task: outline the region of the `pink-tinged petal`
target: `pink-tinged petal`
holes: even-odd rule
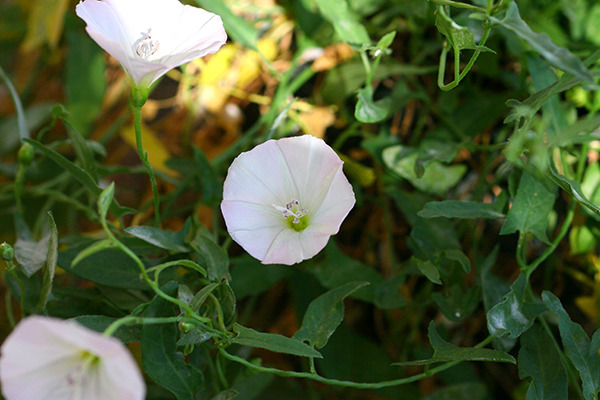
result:
[[[142,400],[145,396],[145,386],[137,365],[129,352],[122,343],[113,338],[109,338],[88,329],[75,322],[39,316],[31,316],[21,321],[15,328],[2,345],[0,360],[0,379],[5,400],[32,400],[37,399],[60,400],[64,399],[99,400]]]
[[[280,231],[273,239],[263,259],[261,260],[263,264],[280,264],[291,265],[302,261],[311,257],[305,257],[300,240],[300,234],[289,228]]]
[[[322,233],[328,233],[332,235],[337,233],[341,224],[355,204],[355,196],[351,185],[343,173],[341,167],[336,173],[326,194],[319,208],[311,217],[311,224],[306,230],[315,229]]]

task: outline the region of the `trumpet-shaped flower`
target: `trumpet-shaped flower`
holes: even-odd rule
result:
[[[117,340],[88,329],[73,321],[66,321],[40,316],[31,316],[21,321],[1,346],[0,367],[0,378],[4,397],[8,400],[143,400],[145,396],[145,385],[136,363],[124,345]]]
[[[85,0],[76,6],[76,14],[85,21],[88,34],[105,50],[120,62],[134,83],[136,87],[146,88],[169,70],[200,57],[217,51],[226,42],[227,37],[220,17],[202,9],[182,4],[177,0]]]
[[[342,222],[355,204],[354,191],[342,171],[342,161],[332,149],[322,140],[309,135],[268,141],[238,156],[230,167],[224,185],[223,201],[221,207],[227,228],[232,238],[250,254],[265,264],[277,263],[290,265],[312,257],[325,247],[330,236],[337,233]]]

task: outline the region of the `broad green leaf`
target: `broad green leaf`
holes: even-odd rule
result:
[[[370,283],[371,284],[359,289],[355,292],[351,293],[350,297],[373,303],[375,288],[385,280],[375,269],[361,262],[342,253],[332,240],[326,247],[326,256],[324,261],[310,266],[309,271],[316,276],[320,283],[325,287],[329,289],[333,289],[351,282],[361,281]]]
[[[435,328],[435,324],[431,321],[428,328],[429,340],[434,350],[434,354],[430,359],[406,362],[395,363],[391,365],[403,366],[414,365],[428,365],[439,362],[464,361],[476,361],[503,362],[516,364],[516,360],[509,354],[496,350],[484,348],[461,348],[445,341],[440,337]]]
[[[432,298],[446,318],[454,322],[459,322],[471,316],[478,306],[481,300],[481,290],[479,286],[473,286],[466,289],[458,285],[452,285],[449,290],[447,289],[442,292],[436,292],[431,295]]]
[[[336,33],[345,42],[356,45],[370,44],[370,39],[366,29],[351,12],[348,7],[347,0],[315,0],[322,16],[333,24]]]
[[[500,232],[501,235],[512,234],[518,230],[522,233],[530,232],[543,242],[550,244],[546,233],[548,222],[548,217],[553,207],[556,195],[556,190],[551,190],[545,185],[526,171],[524,171],[519,184],[516,195],[511,208],[508,213],[507,218]]]
[[[545,306],[526,297],[527,278],[525,273],[523,271],[511,287],[511,291],[507,294],[502,302],[494,306],[487,314],[487,323],[489,332],[496,337],[501,337],[506,335],[510,338],[517,338],[531,327],[536,317],[547,310]]]
[[[88,328],[101,333],[105,331],[107,327],[118,319],[101,315],[84,315],[73,318],[77,322]],[[115,337],[125,343],[134,342],[139,342],[141,338],[141,325],[121,325],[113,335]]]
[[[187,333],[183,335],[177,342],[177,346],[181,346],[194,345],[203,343],[212,338],[212,334],[208,332],[200,332],[197,330],[192,330]]]
[[[157,247],[167,250],[180,253],[188,253],[191,249],[185,243],[185,235],[182,235],[178,232],[174,232],[163,230],[162,229],[148,226],[135,226],[125,229],[125,231],[133,236],[143,240]],[[191,226],[188,222],[182,229],[188,232]]]
[[[256,50],[259,35],[259,31],[253,27],[250,23],[246,21],[243,17],[235,15],[230,9],[225,2],[221,1],[205,0],[194,0],[201,7],[221,17],[228,35],[236,42],[241,43],[244,47]]]
[[[237,335],[231,341],[240,345],[266,349],[275,352],[295,355],[305,357],[321,358],[322,356],[318,351],[304,343],[302,341],[276,334],[264,333],[258,332],[252,329],[243,326],[234,322],[233,329]]]
[[[484,46],[475,45],[474,34],[466,27],[460,26],[449,17],[444,11],[444,7],[438,6],[436,9],[436,15],[435,24],[441,34],[442,33],[455,50],[460,51],[464,49],[492,52],[492,50]]]
[[[48,213],[50,224],[50,232],[47,255],[43,277],[43,281],[38,305],[36,311],[37,314],[45,309],[52,287],[54,277],[56,270],[58,255],[58,234],[57,227],[51,212]]]
[[[301,327],[293,336],[294,339],[309,343],[313,347],[320,349],[326,345],[329,338],[337,328],[342,321],[344,316],[344,308],[343,301],[346,297],[360,288],[370,283],[367,282],[351,282],[334,289],[333,289],[320,296],[311,302],[304,316]]]
[[[500,211],[497,203],[482,203],[470,201],[444,200],[445,201],[428,202],[422,210],[418,212],[418,216],[425,218],[434,218],[438,217],[467,219],[480,218],[496,219],[507,217]]]
[[[386,97],[376,101],[373,100],[373,93],[374,91],[372,86],[368,86],[359,90],[357,95],[358,99],[355,110],[355,117],[358,121],[366,123],[376,123],[384,120],[392,114],[393,110],[397,107],[393,102],[391,97]]]
[[[519,37],[527,42],[536,51],[552,65],[560,69],[573,75],[583,81],[593,82],[593,76],[580,59],[573,55],[568,49],[555,45],[547,34],[534,32],[521,18],[516,2],[511,2],[507,12],[505,18],[501,20],[494,17],[489,17],[490,20],[504,27],[513,32]]]
[[[242,299],[248,296],[257,295],[262,293],[278,282],[291,274],[294,270],[287,266],[281,265],[266,265],[248,255],[245,255],[231,260],[232,267],[231,272],[232,279],[231,282],[231,287],[237,298]]]
[[[440,285],[443,283],[440,279],[440,274],[436,266],[432,262],[428,260],[422,261],[415,257],[411,260],[416,263],[417,268],[422,272],[424,276],[432,282]]]
[[[583,205],[596,214],[600,217],[600,208],[596,205],[589,201],[587,197],[583,193],[580,183],[571,180],[558,172],[554,163],[550,158],[549,165],[550,177],[555,183],[573,196],[573,198]]]
[[[200,290],[196,294],[190,303],[190,307],[196,312],[204,303],[208,297],[220,284],[216,282],[212,282]]]
[[[99,196],[102,190],[88,173],[55,151],[34,140],[28,139],[24,139],[24,141],[32,145],[37,150],[41,152],[70,173],[94,195]],[[120,206],[115,199],[111,205],[110,209],[119,219],[122,215],[134,212],[134,210],[130,208]]]
[[[442,195],[458,184],[467,171],[467,166],[460,164],[447,166],[437,161],[431,162],[424,171],[421,177],[419,177],[415,168],[419,156],[419,152],[401,145],[387,147],[383,152],[382,157],[385,165],[400,176],[408,181],[419,190],[431,194]]]
[[[561,337],[566,353],[573,364],[579,372],[582,382],[584,395],[586,400],[597,400],[600,389],[600,359],[597,353],[597,348],[591,347],[591,343],[589,338],[581,326],[571,320],[568,314],[564,309],[559,299],[555,295],[548,291],[542,292],[542,299],[546,305],[558,318],[558,323]]]
[[[532,379],[527,393],[526,400],[544,400],[553,399],[560,400],[568,398],[567,383],[567,375],[562,361],[551,338],[548,335],[539,325],[535,325],[527,332],[521,336],[521,348],[518,356],[519,376],[522,380],[530,376]]]
[[[175,394],[178,400],[196,400],[195,394],[204,387],[204,378],[202,372],[195,367],[186,363],[183,354],[177,351],[176,343],[179,334],[176,323],[167,324],[147,324],[142,326],[141,344],[142,364],[147,374],[158,384]],[[180,313],[177,306],[157,295],[150,303],[146,309],[144,316],[150,318],[172,317]],[[174,298],[177,294],[177,283],[169,282],[161,288],[164,293]]]
[[[193,240],[188,243],[191,248],[195,250],[200,257],[205,261],[208,278],[212,281],[219,281],[222,279],[231,280],[231,277],[229,273],[229,259],[227,253],[216,242],[208,230],[204,226],[199,226],[198,231]]]
[[[86,241],[59,252],[58,266],[75,275],[92,282],[112,287],[144,290],[149,288],[146,282],[141,279],[139,267],[133,260],[119,249],[107,248],[95,252],[93,257],[79,258],[78,263],[72,267],[73,260],[78,257],[80,253],[89,247],[91,241]],[[146,264],[146,268],[153,266],[158,262],[160,254],[156,249],[137,239],[131,239],[123,240],[125,245],[138,255],[143,255],[142,259]]]

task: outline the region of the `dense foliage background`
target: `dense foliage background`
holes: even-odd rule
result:
[[[161,231],[130,227],[153,226],[152,190],[136,153],[127,78],[120,66],[90,39],[70,0],[4,0],[0,7],[0,240],[15,246],[22,289],[12,275],[5,273],[0,320],[2,338],[22,315],[38,313],[77,320],[101,332],[114,319],[130,315],[177,316],[178,308],[158,298],[141,278],[134,262],[119,249],[105,249],[71,265],[79,252],[106,235],[96,203],[102,190],[115,181],[114,202],[108,214],[109,227],[148,267],[188,257],[208,270],[207,277],[185,268],[164,270],[159,281],[166,293],[187,300],[208,287],[211,298],[200,310],[220,327],[246,338],[226,350],[252,363],[244,366],[215,349],[229,344],[206,333],[163,325],[132,326],[116,335],[127,342],[148,375],[150,399],[188,399],[233,398],[232,387],[241,399],[596,399],[600,387],[599,276],[600,199],[598,61],[600,57],[600,4],[592,0],[473,0],[465,3],[446,0],[199,0],[187,2],[222,15],[230,40],[219,52],[169,72],[155,87],[143,111],[144,146],[156,171],[161,195]],[[262,265],[233,243],[225,229],[219,207],[224,177],[233,158],[265,140],[306,133],[322,138],[339,153],[358,202],[323,253],[296,266]],[[273,349],[272,336],[257,338],[243,328],[291,337],[302,327],[306,312],[333,320],[343,313],[343,323],[327,325],[319,343],[310,342],[322,355],[313,366],[321,376],[343,382],[307,380],[313,359],[294,356],[300,350]],[[416,376],[421,379],[380,389],[352,387],[348,382],[385,382]],[[17,156],[25,139],[36,151],[30,166]],[[177,378],[186,372],[194,383],[180,387]],[[308,305],[327,291],[319,311]],[[24,109],[15,106],[13,85]],[[479,351],[478,343],[498,351]],[[261,369],[260,365],[298,374]]]

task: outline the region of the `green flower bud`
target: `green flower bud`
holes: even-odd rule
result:
[[[192,330],[194,329],[194,325],[187,322],[182,321],[178,323],[179,330],[183,333],[187,333]]]
[[[14,256],[14,249],[10,245],[5,242],[1,244],[0,245],[0,256],[1,254],[3,260],[7,262],[9,262],[13,260]]]
[[[27,167],[28,166],[32,163],[34,156],[34,151],[33,147],[29,144],[28,143],[24,143],[20,148],[18,152],[18,157],[19,163]]]

